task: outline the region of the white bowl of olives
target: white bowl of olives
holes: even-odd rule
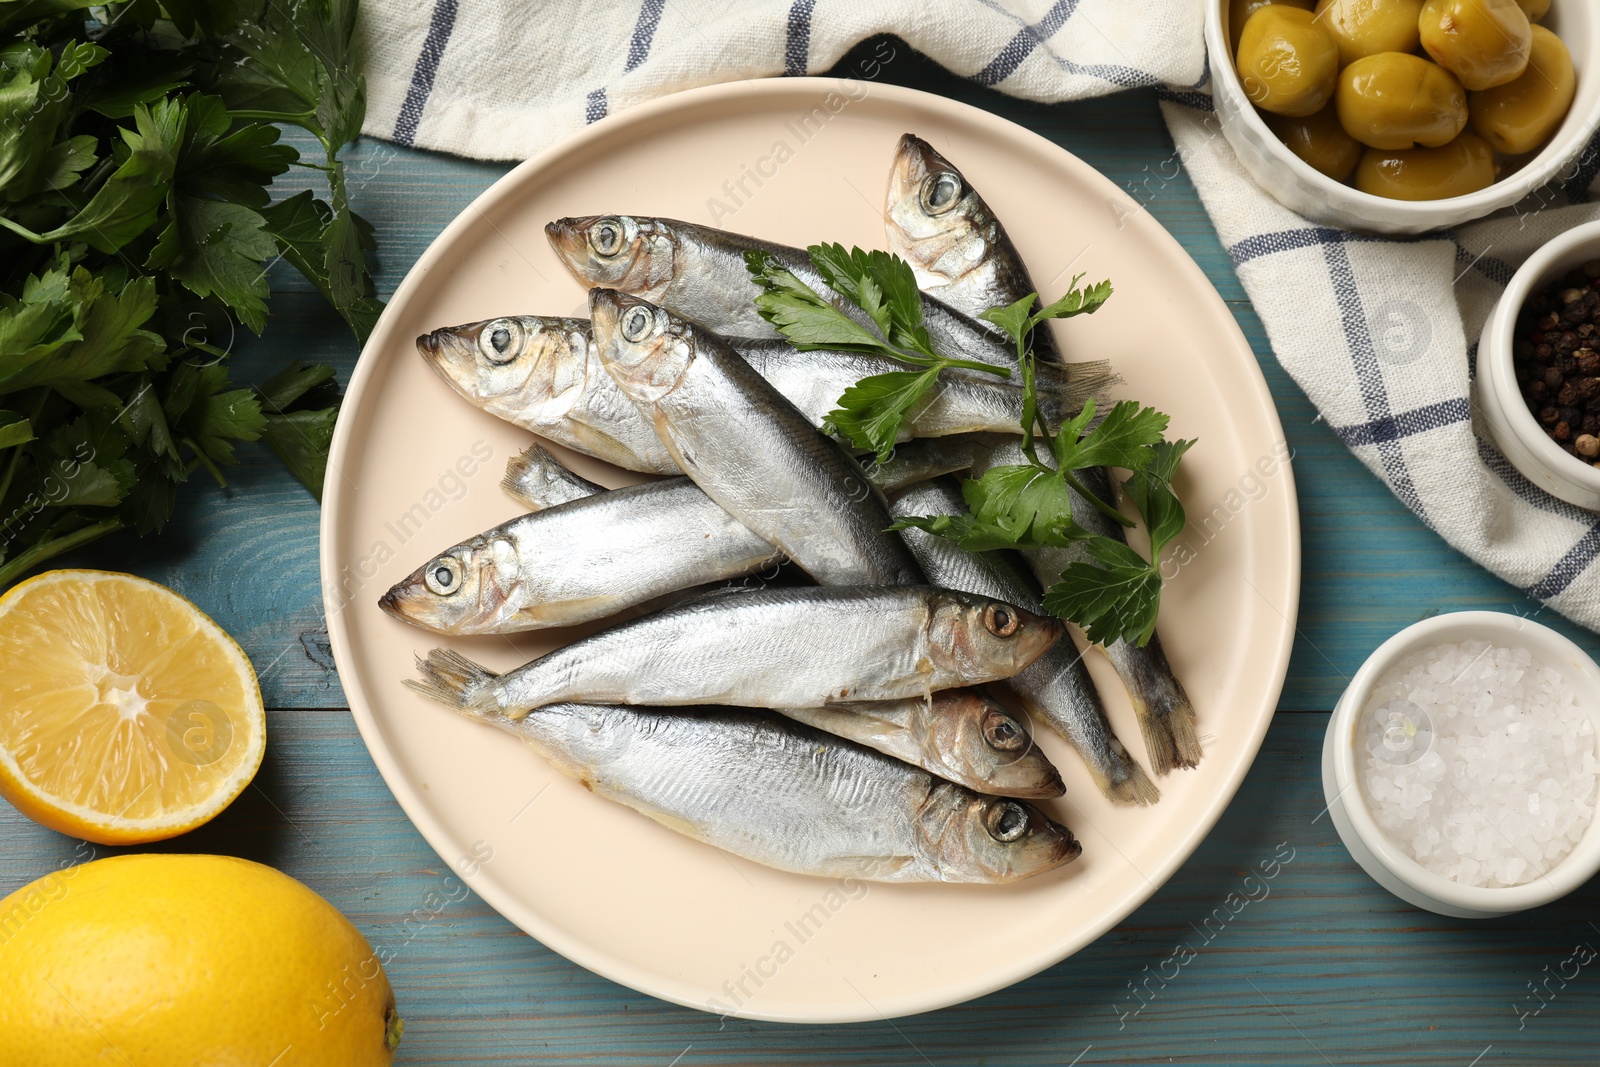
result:
[[[1224,134],[1255,181],[1286,206],[1313,221],[1388,234],[1414,234],[1454,226],[1515,204],[1542,187],[1572,175],[1600,122],[1600,6],[1593,0],[1208,0],[1206,33],[1216,108]]]

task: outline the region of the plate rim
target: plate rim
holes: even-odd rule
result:
[[[1126,216],[1143,214],[1184,271],[1213,296],[1223,331],[1251,361],[1251,389],[1278,441],[1287,441],[1277,408],[1253,349],[1216,286],[1169,230],[1098,169],[1042,135],[986,109],[923,90],[846,78],[794,77],[725,82],[676,92],[608,115],[511,168],[461,210],[425,248],[397,287],[356,360],[330,444],[329,465],[336,466],[351,451],[354,421],[343,414],[358,407],[381,363],[381,352],[392,345],[400,308],[426,283],[433,268],[462,233],[543,167],[651,120],[739,98],[793,97],[815,99],[832,91],[850,94],[865,83],[873,96],[936,115],[989,126],[1010,141],[1060,155],[1096,175],[1109,195],[1126,202]],[[952,1007],[1014,985],[1083,950],[1146,903],[1193,854],[1231,804],[1260,751],[1282,695],[1297,627],[1302,577],[1301,521],[1291,455],[1281,470],[1287,506],[1282,512],[1288,603],[1279,611],[1285,622],[1271,656],[1270,710],[1250,729],[1238,759],[1205,811],[1139,888],[1103,919],[975,979],[948,981],[916,994],[902,994],[849,1010],[840,1005],[785,1004],[763,1008],[759,1000],[730,1013],[733,1017],[783,1023],[836,1024],[885,1020]],[[342,479],[332,479],[322,504],[318,543],[324,610],[331,650],[351,715],[371,759],[408,820],[453,872],[510,924],[569,961],[620,985],[667,1002],[710,1013],[702,990],[638,966],[555,926],[478,871],[458,871],[443,843],[456,844],[419,790],[403,776],[383,738],[367,693],[343,680],[358,676],[348,630],[336,595],[340,585],[332,548],[347,507]]]

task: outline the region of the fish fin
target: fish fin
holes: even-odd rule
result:
[[[1123,683],[1135,711],[1155,772],[1163,775],[1176,767],[1193,768],[1200,761],[1202,750],[1197,732],[1196,713],[1183,687],[1173,673],[1157,636],[1147,646],[1139,647],[1118,643],[1106,650]]]
[[[449,649],[435,648],[425,657],[419,655],[416,660],[417,669],[424,676],[420,679],[405,679],[404,684],[410,689],[473,718],[487,718],[500,711],[487,684],[499,676]]]
[[[1097,360],[1062,365],[1040,364],[1036,367],[1036,381],[1042,397],[1054,402],[1046,405],[1045,416],[1053,425],[1080,411],[1090,399],[1095,401],[1097,410],[1103,415],[1114,402],[1110,389],[1124,381],[1107,360]]]
[[[535,443],[512,457],[507,463],[506,473],[500,483],[501,489],[517,503],[534,511],[542,510],[542,503],[526,494],[521,487],[531,470],[556,460],[539,444]]]
[[[1158,774],[1165,774],[1176,767],[1194,768],[1201,759],[1202,750],[1198,735],[1194,710],[1186,700],[1180,705],[1170,708],[1163,715],[1142,707],[1138,719],[1153,766]]]
[[[652,808],[631,805],[642,815],[673,831],[695,840],[706,842],[703,830],[700,826],[678,815]],[[586,787],[592,790],[593,784],[585,780]]]
[[[1109,739],[1120,764],[1127,772],[1117,781],[1101,780],[1102,776],[1090,770],[1101,792],[1116,804],[1152,805],[1159,800],[1160,791],[1146,771],[1113,734]]]
[[[510,459],[500,487],[517,503],[534,511],[544,510],[571,499],[605,492],[604,487],[583,478],[573,472],[542,445],[535,442]],[[542,480],[551,484],[562,483],[563,489],[541,493],[536,486]],[[527,486],[531,481],[536,487],[530,490]]]

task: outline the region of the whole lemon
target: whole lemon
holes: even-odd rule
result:
[[[196,855],[132,855],[106,859],[54,872],[0,902],[0,1067],[192,1067],[365,1067],[390,1064],[403,1027],[381,962],[358,930],[325,900],[298,881],[271,868],[238,858]]]

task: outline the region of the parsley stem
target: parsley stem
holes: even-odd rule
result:
[[[1111,504],[1103,501],[1079,482],[1071,471],[1063,472],[1062,477],[1069,487],[1107,516],[1118,522],[1122,526],[1130,528],[1136,525],[1135,521],[1128,518]]]
[[[0,503],[3,503],[8,495],[20,462],[23,456],[23,446],[18,444],[13,452],[0,485]],[[37,427],[39,420],[50,394],[48,389],[40,389],[29,416],[30,428]],[[4,548],[0,548],[1,555]]]
[[[1042,424],[1037,408],[1037,396],[1035,382],[1035,358],[1023,335],[1019,334],[1016,339],[1020,364],[1023,372],[1024,396],[1021,424],[1023,431],[1021,447],[1032,464],[1047,475],[1055,473],[1056,468],[1048,466],[1039,459],[1035,445],[1035,431],[1043,429],[1048,437],[1050,429]],[[1132,527],[1137,524],[1086,488],[1070,471],[1062,470],[1062,478],[1069,487],[1103,513],[1125,527]]]
[[[228,108],[229,115],[234,118],[262,120],[275,123],[281,122],[301,127],[314,135],[320,140],[324,140],[319,127],[315,124],[316,113],[314,109],[298,113],[256,109],[246,109]]]
[[[205,469],[214,479],[219,487],[226,488],[227,482],[221,471],[205,454],[194,440],[186,437],[181,442],[186,445],[194,452],[194,463]],[[188,469],[194,469],[192,465]]]
[[[0,214],[0,226],[34,244],[41,244],[45,242],[45,237],[25,228]]]
[[[939,370],[950,369],[956,369],[969,370],[993,374],[1003,378],[1010,378],[1012,371],[1008,368],[978,361],[940,358],[936,365]]]
[[[88,543],[124,526],[120,520],[110,519],[85,527],[63,536],[34,545],[0,567],[0,587],[8,587],[21,575],[45,560]]]
[[[1031,351],[1024,352],[1020,338],[1018,342],[1020,364],[1023,377],[1023,411],[1021,417],[1022,435],[1021,446],[1029,461],[1037,467],[1043,468],[1043,464],[1039,461],[1035,445],[1035,432],[1039,419],[1037,409],[1036,386],[1036,369]]]

